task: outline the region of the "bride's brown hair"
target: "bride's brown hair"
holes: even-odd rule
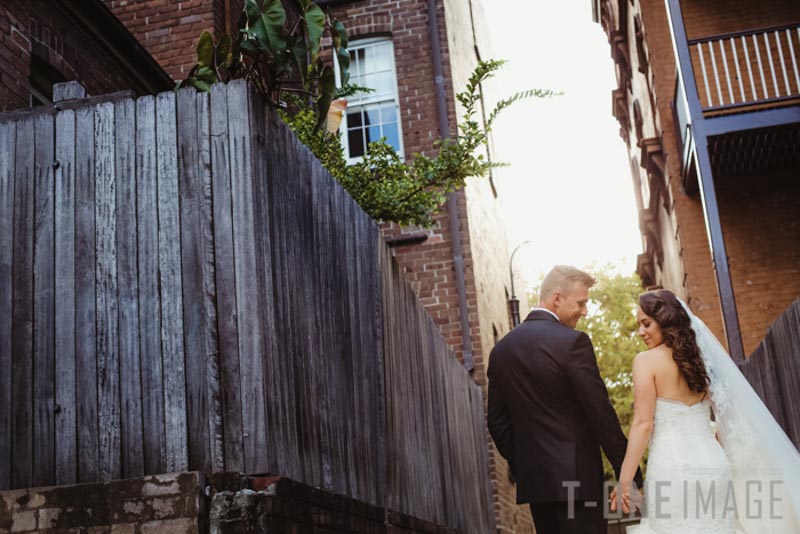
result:
[[[672,349],[673,358],[677,365],[681,374],[687,382],[691,390],[700,393],[707,393],[709,380],[696,340],[695,332],[691,327],[691,319],[675,295],[670,291],[662,289],[641,294],[639,298],[639,305],[644,313],[655,321],[661,328],[665,344]]]

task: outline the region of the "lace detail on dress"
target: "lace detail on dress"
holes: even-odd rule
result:
[[[654,429],[650,442],[650,449],[645,487],[645,501],[644,518],[640,526],[628,529],[629,534],[677,534],[735,534],[735,510],[725,504],[731,487],[731,465],[725,453],[715,438],[711,421],[711,401],[707,399],[690,406],[678,401],[658,397],[656,404]]]

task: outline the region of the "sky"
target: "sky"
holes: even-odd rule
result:
[[[511,165],[495,171],[494,178],[506,223],[510,250],[527,240],[514,257],[514,266],[531,285],[555,264],[570,264],[579,267],[612,262],[624,274],[634,273],[637,255],[642,251],[633,186],[626,145],[619,135],[619,125],[611,113],[611,92],[617,86],[607,38],[599,25],[592,21],[591,0],[482,0],[489,33],[491,58],[509,61],[486,87],[487,104],[525,89],[536,88],[564,91],[564,96],[516,102],[497,119],[492,135],[495,158]]]

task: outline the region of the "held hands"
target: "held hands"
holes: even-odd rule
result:
[[[636,510],[641,509],[643,502],[643,496],[642,492],[633,481],[621,482],[612,490],[610,497],[610,512],[616,512],[620,507],[623,513],[628,514]]]

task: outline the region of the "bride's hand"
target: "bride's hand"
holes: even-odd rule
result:
[[[626,514],[630,512],[629,504],[628,499],[629,501],[628,493],[621,489],[625,487],[620,482],[612,491],[610,495],[610,512],[616,512],[621,505],[622,512]]]
[[[621,505],[622,512],[626,514],[631,513],[631,504],[633,504],[633,510],[640,509],[643,501],[643,496],[641,490],[637,488],[632,480],[627,482],[620,482],[612,491],[610,498],[610,512],[616,512]]]

